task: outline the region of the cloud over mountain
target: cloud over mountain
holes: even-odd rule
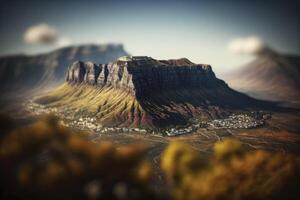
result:
[[[231,41],[228,46],[229,50],[235,53],[242,54],[256,54],[264,50],[266,47],[265,43],[259,37],[255,36],[249,36],[251,37],[238,38]]]
[[[66,37],[61,37],[59,38],[58,38],[56,42],[56,46],[60,48],[63,47],[69,46],[73,44],[73,42],[70,38]]]
[[[30,27],[25,31],[24,36],[24,41],[29,44],[50,44],[54,43],[58,39],[58,35],[56,29],[53,27],[45,23],[41,23]]]

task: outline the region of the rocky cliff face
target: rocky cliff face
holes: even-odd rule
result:
[[[108,64],[102,64],[98,65],[88,62],[84,63],[78,61],[69,66],[67,74],[67,81],[70,83],[79,83],[86,82],[84,83],[100,86],[110,86],[114,88],[118,88],[127,90],[138,97],[143,96],[147,96],[161,91],[186,89],[201,88],[213,88],[226,85],[222,80],[217,79],[210,65],[200,64],[195,64],[186,59],[170,60],[156,60],[149,57],[130,57],[127,59],[120,59]]]

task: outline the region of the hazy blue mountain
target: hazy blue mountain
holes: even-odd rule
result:
[[[274,51],[270,50],[260,54],[255,60],[246,65],[231,73],[225,77],[231,87],[240,91],[245,92],[253,97],[260,98],[268,100],[283,101],[290,103],[296,103],[300,101],[300,56],[295,55],[291,55],[281,54]]]
[[[1,81],[0,90],[5,93],[12,93],[28,91],[30,89],[34,89],[58,84],[64,81],[65,77],[64,76],[70,64],[77,60],[88,61],[92,61],[98,63],[107,63],[112,61],[121,56],[128,55],[122,45],[106,44],[108,45],[89,45],[71,46],[55,50],[48,53],[36,55],[17,55],[2,57],[0,57],[0,79]]]

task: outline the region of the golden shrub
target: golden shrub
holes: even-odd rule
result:
[[[1,182],[2,190],[21,199],[89,199],[91,190],[96,195],[98,199],[115,199],[117,194],[114,191],[114,186],[122,184],[127,190],[123,197],[126,199],[157,199],[156,195],[150,188],[152,168],[144,159],[145,149],[138,145],[114,145],[110,142],[105,141],[98,143],[94,143],[90,141],[81,134],[73,132],[59,125],[58,121],[54,116],[50,116],[30,126],[15,129],[2,138],[0,148],[0,164]],[[85,187],[94,182],[100,182],[90,190]]]
[[[285,197],[288,199],[297,199],[299,192],[294,186],[300,185],[300,166],[299,157],[292,155],[287,155],[280,153],[274,153],[258,150],[251,152],[247,152],[243,150],[241,144],[236,140],[228,140],[214,144],[214,154],[210,157],[206,157],[206,161],[203,161],[204,156],[193,150],[188,145],[176,142],[169,145],[163,154],[161,165],[171,187],[172,196],[176,199],[181,200],[199,200],[203,199],[208,200],[221,200],[226,199],[231,200],[254,199],[281,199]],[[192,163],[198,163],[197,165]]]

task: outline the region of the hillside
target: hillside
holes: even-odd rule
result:
[[[158,127],[165,127],[178,124],[186,124],[192,117],[209,118],[217,118],[227,115],[229,110],[238,109],[249,109],[262,107],[267,105],[267,103],[258,101],[233,90],[223,81],[216,77],[210,65],[196,64],[189,62],[186,66],[186,60],[159,61],[148,57],[123,57],[111,63],[98,65],[88,62],[76,62],[69,66],[66,78],[67,82],[46,95],[36,98],[36,102],[44,105],[48,107],[54,107],[60,109],[69,108],[68,113],[83,117],[87,116],[96,118],[98,122],[106,126]],[[183,63],[177,66],[176,63]]]
[[[242,67],[237,71],[231,73],[226,79],[231,87],[240,91],[245,92],[253,97],[276,101],[282,101],[290,103],[295,103],[300,102],[300,56],[284,55],[273,51],[269,51],[261,54],[252,62]]]

